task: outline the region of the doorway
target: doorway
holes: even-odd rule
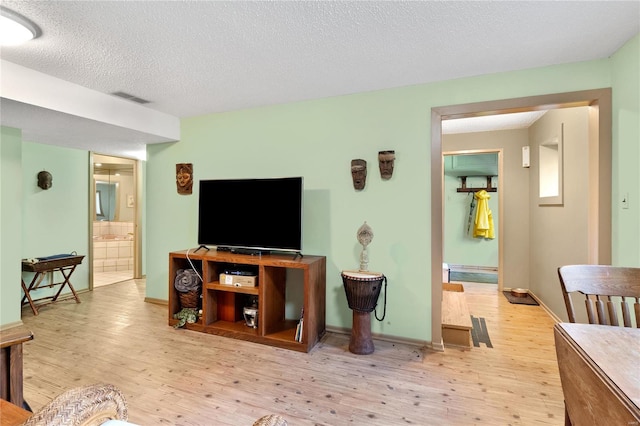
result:
[[[612,116],[611,89],[599,89],[555,94],[432,108],[431,120],[431,279],[432,347],[437,350],[444,350],[442,339],[442,294],[443,232],[443,202],[442,121],[453,118],[460,118],[581,106],[589,106],[589,138],[588,143],[589,159],[588,225],[586,230],[588,243],[588,263],[611,263],[611,142]]]
[[[460,151],[443,151],[443,258],[448,270],[447,278],[456,281],[467,281],[482,282],[495,285],[496,290],[502,290],[502,266],[503,228],[502,224],[503,212],[502,182],[503,178],[503,149],[471,149]],[[478,211],[478,196],[482,190],[489,210],[490,230],[483,232],[476,228],[476,215]]]
[[[91,248],[92,256],[91,287],[94,288],[128,280],[138,277],[136,273],[139,261],[137,239],[138,220],[137,167],[137,160],[116,157],[92,153],[91,158],[92,193],[90,210],[91,220]]]

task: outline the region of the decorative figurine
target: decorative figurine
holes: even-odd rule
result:
[[[180,163],[176,165],[176,178],[177,190],[178,194],[187,195],[192,193],[193,179],[193,165],[190,163]]]
[[[366,181],[367,169],[367,164],[365,160],[361,159],[353,159],[351,162],[351,171],[353,182],[354,187],[356,190],[360,190],[364,189]]]
[[[357,234],[357,240],[363,247],[360,257],[360,271],[368,271],[368,263],[369,259],[368,256],[367,247],[371,242],[373,237],[373,233],[371,228],[365,221],[363,225],[358,229]]]
[[[50,189],[52,186],[52,177],[51,173],[48,172],[43,170],[43,171],[39,172],[37,176],[37,184],[41,189],[46,190]]]
[[[391,178],[393,173],[395,156],[395,150],[386,150],[384,151],[379,151],[378,156],[380,173],[383,180],[387,180]]]
[[[184,327],[188,323],[195,323],[198,319],[200,313],[199,313],[198,309],[194,308],[182,308],[179,312],[173,315],[173,318],[180,321],[174,325],[175,329]]]
[[[360,257],[360,267],[358,271],[342,271],[341,275],[349,308],[353,311],[351,336],[349,344],[349,351],[355,354],[364,355],[373,353],[375,349],[371,332],[371,311],[375,312],[375,316],[378,321],[383,321],[386,315],[386,287],[387,279],[382,273],[368,272],[368,258],[367,247],[373,239],[373,232],[370,226],[366,222],[357,230],[357,240],[363,247]],[[385,288],[385,298],[382,318],[378,318],[375,311],[383,283]]]

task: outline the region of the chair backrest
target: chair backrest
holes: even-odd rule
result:
[[[640,328],[640,268],[610,266],[606,265],[567,265],[557,269],[570,322],[575,323],[576,317],[570,293],[578,292],[584,294],[588,319],[590,324],[612,325],[619,326],[619,317],[622,316],[624,327],[633,327],[632,311],[635,317],[635,326]],[[630,312],[630,305],[634,307]]]

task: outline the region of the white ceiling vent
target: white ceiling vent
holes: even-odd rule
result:
[[[125,92],[119,91],[111,93],[112,95],[141,104],[146,104],[150,103],[150,101],[140,98]]]

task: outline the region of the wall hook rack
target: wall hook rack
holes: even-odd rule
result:
[[[489,192],[497,192],[497,188],[492,186],[492,176],[485,176],[487,181],[486,187],[467,188],[466,184],[466,180],[468,176],[460,176],[462,184],[462,188],[457,188],[457,192],[462,193],[476,192],[482,190]]]

